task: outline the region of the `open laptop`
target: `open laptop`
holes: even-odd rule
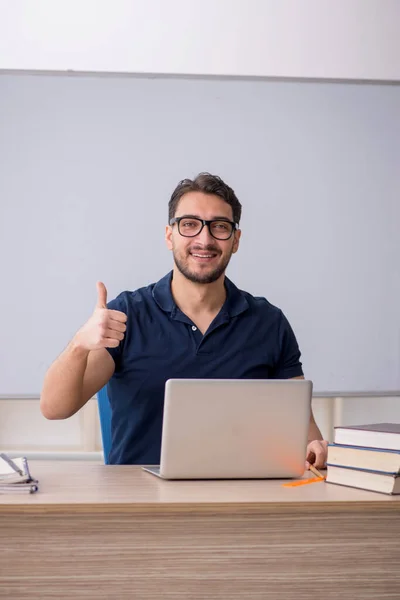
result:
[[[273,380],[171,379],[166,382],[160,465],[142,467],[146,471],[165,479],[212,479],[289,478],[301,476],[304,472],[311,406],[312,382],[305,380]]]

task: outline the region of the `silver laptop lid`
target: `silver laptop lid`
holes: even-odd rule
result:
[[[219,478],[254,478],[297,477],[304,473],[312,394],[312,382],[301,380],[251,380],[171,379],[166,382],[160,470],[161,477],[174,479]]]

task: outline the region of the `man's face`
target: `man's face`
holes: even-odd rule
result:
[[[232,255],[238,250],[240,231],[235,231],[228,240],[222,240],[216,239],[211,235],[207,226],[203,227],[202,231],[194,237],[185,237],[179,234],[177,222],[172,226],[166,226],[166,239],[167,247],[172,250],[176,267],[189,280],[196,283],[212,283],[221,277],[225,271]],[[196,192],[187,192],[180,200],[176,212],[175,217],[189,216],[207,220],[222,219],[233,221],[232,207],[223,200],[217,196]]]

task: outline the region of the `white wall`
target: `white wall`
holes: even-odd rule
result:
[[[29,398],[4,397],[0,397],[0,451],[5,451],[14,456],[24,455],[31,458],[86,459],[103,461],[101,437],[96,400],[92,399],[81,411],[69,419],[60,421],[48,421],[41,414],[39,408],[39,399],[33,396]],[[333,441],[332,425],[347,424],[345,425],[378,422],[400,422],[400,403],[398,397],[373,398],[345,398],[341,419],[331,422],[330,415],[333,398],[313,398],[313,412],[324,439]]]
[[[59,0],[0,0],[0,69],[113,72],[212,75],[387,80],[400,80],[400,2],[396,0],[243,0]]]

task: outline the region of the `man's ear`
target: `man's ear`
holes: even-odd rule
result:
[[[239,243],[241,235],[241,230],[239,229],[234,232],[234,241],[233,246],[232,253],[236,253],[239,247]]]
[[[171,250],[173,249],[172,238],[172,227],[168,225],[166,227],[165,234],[165,238],[166,244],[168,249]]]

